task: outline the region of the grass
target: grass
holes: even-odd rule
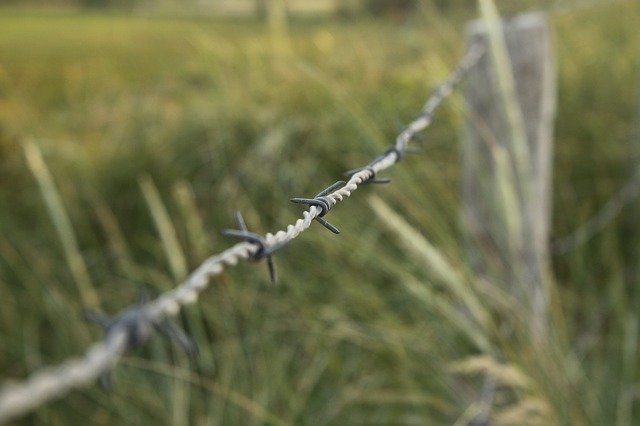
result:
[[[274,231],[296,219],[301,211],[287,201],[292,196],[312,195],[351,168],[363,164],[383,150],[398,130],[398,123],[409,121],[435,86],[451,71],[462,51],[463,23],[432,11],[407,22],[317,19],[295,20],[288,29],[290,52],[273,46],[267,25],[250,20],[176,19],[62,12],[46,13],[0,10],[0,369],[3,378],[15,379],[81,352],[101,335],[81,321],[83,302],[69,256],[80,256],[103,309],[111,314],[136,301],[141,290],[164,291],[207,256],[233,243],[220,237],[219,230],[233,226],[233,211],[241,209],[249,227],[258,232]],[[276,257],[281,284],[270,288],[265,264],[244,265],[219,276],[197,305],[187,308],[179,320],[199,342],[201,356],[192,362],[158,339],[127,357],[114,371],[114,390],[108,394],[96,387],[78,391],[23,418],[22,423],[79,424],[90,418],[96,423],[279,424],[462,424],[482,412],[483,395],[493,385],[493,424],[634,424],[638,417],[638,249],[637,202],[630,206],[594,240],[553,261],[553,334],[543,348],[529,341],[526,323],[512,297],[497,287],[479,286],[466,264],[459,227],[459,137],[462,121],[462,99],[454,98],[441,109],[427,135],[425,156],[410,157],[388,172],[392,185],[364,188],[331,212],[331,221],[343,231],[337,238],[316,225]],[[554,169],[554,238],[566,235],[591,216],[634,173],[640,64],[640,7],[633,1],[554,14],[559,76],[559,96]],[[48,173],[32,173],[22,146],[31,139],[40,150]],[[472,307],[474,315],[461,315],[461,307]]]

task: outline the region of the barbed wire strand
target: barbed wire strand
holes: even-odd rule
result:
[[[153,301],[127,309],[107,328],[104,340],[91,346],[83,357],[70,359],[55,367],[47,367],[33,374],[22,382],[6,384],[0,391],[0,424],[19,417],[49,401],[60,398],[73,389],[86,386],[110,369],[126,351],[147,338],[154,326],[179,312],[182,306],[195,303],[200,293],[208,287],[211,278],[220,274],[227,267],[234,266],[241,260],[256,260],[256,256],[263,252],[271,253],[285,245],[310,227],[313,220],[320,218],[332,207],[349,196],[362,184],[374,178],[376,174],[400,161],[412,138],[431,124],[436,110],[484,53],[484,48],[474,44],[461,60],[458,66],[445,82],[441,84],[427,101],[420,115],[397,136],[395,143],[382,155],[366,166],[352,174],[344,186],[318,198],[318,205],[311,205],[294,224],[288,225],[286,230],[266,234],[261,242],[241,242],[209,258],[174,289],[161,295]]]
[[[624,208],[634,202],[640,195],[640,170],[638,167],[638,146],[640,143],[640,85],[638,87],[635,124],[630,142],[633,148],[632,157],[633,165],[636,170],[628,180],[604,205],[598,212],[570,234],[551,243],[551,252],[556,256],[564,255],[572,251],[585,244],[602,231],[617,218]]]
[[[640,195],[640,171],[638,171],[628,180],[626,184],[615,193],[598,212],[568,236],[560,238],[551,244],[551,250],[554,255],[563,255],[576,249],[586,243],[606,228],[609,224],[615,220],[625,207],[635,201]]]

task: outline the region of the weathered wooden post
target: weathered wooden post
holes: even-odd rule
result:
[[[290,53],[291,49],[288,31],[288,11],[287,0],[268,0],[267,4],[267,13],[269,28],[271,35],[271,40],[274,53],[281,55],[286,55]]]
[[[492,282],[500,282],[526,306],[531,309],[529,318],[534,334],[545,333],[547,313],[547,298],[545,288],[545,275],[548,264],[548,244],[551,198],[552,137],[556,95],[554,65],[549,28],[546,15],[538,13],[520,15],[504,21],[486,19],[469,24],[468,39],[470,44],[481,43],[487,52],[469,75],[465,95],[467,103],[466,130],[462,151],[463,176],[462,181],[463,219],[467,232],[469,253],[474,270]]]

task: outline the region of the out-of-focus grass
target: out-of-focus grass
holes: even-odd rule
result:
[[[99,334],[88,335],[80,316],[81,304],[54,226],[20,146],[29,137],[37,141],[69,217],[92,282],[107,313],[135,302],[141,287],[158,291],[174,286],[179,267],[167,260],[166,251],[182,252],[188,269],[229,244],[217,231],[233,225],[233,212],[240,208],[252,230],[275,231],[298,217],[299,209],[288,205],[289,196],[314,194],[348,169],[370,160],[394,137],[399,122],[407,122],[461,54],[463,27],[430,13],[408,22],[304,20],[291,22],[289,55],[273,51],[267,27],[255,21],[185,20],[63,13],[46,15],[3,11],[0,15],[0,365],[1,377],[20,378],[37,369],[83,351]],[[554,311],[558,312],[548,348],[533,346],[508,294],[477,285],[465,265],[458,223],[458,134],[461,122],[461,101],[456,98],[444,106],[427,135],[425,155],[409,158],[388,173],[395,182],[385,187],[365,187],[330,214],[343,233],[337,237],[316,226],[277,256],[281,285],[269,288],[265,265],[244,265],[218,277],[196,306],[187,308],[182,321],[198,339],[201,356],[189,365],[175,349],[156,339],[115,369],[115,389],[109,394],[93,388],[79,391],[30,415],[25,421],[67,424],[93,419],[98,424],[184,421],[199,424],[323,423],[342,424],[449,424],[474,413],[487,378],[498,383],[492,420],[505,424],[523,418],[564,423],[631,424],[637,421],[638,233],[633,206],[597,238],[555,262]],[[629,155],[640,66],[640,9],[633,1],[554,16],[560,74],[554,194],[554,235],[564,235],[588,217],[629,177]],[[474,290],[468,296],[452,290],[425,265],[441,258]],[[373,214],[366,195],[374,193],[398,214],[392,227]],[[493,317],[479,325],[464,315],[465,300],[478,300]],[[432,249],[429,262],[407,251],[405,237],[411,234]],[[158,236],[158,207],[174,229],[170,244]],[[497,327],[506,316],[513,318],[511,335]],[[469,329],[483,335],[471,339]]]

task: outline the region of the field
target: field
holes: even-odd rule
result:
[[[293,196],[312,196],[352,168],[372,160],[418,112],[429,94],[453,69],[464,50],[464,19],[427,10],[408,21],[309,17],[293,19],[284,33],[252,19],[187,19],[55,11],[0,10],[0,379],[17,381],[40,368],[79,354],[101,337],[99,328],[83,321],[83,303],[98,298],[101,311],[113,314],[136,302],[143,291],[156,295],[173,287],[208,256],[236,242],[220,235],[220,230],[234,226],[233,212],[241,210],[251,230],[261,233],[280,229],[300,217],[301,209],[288,201]],[[422,155],[408,157],[387,173],[393,183],[366,187],[331,212],[330,221],[343,232],[337,237],[316,224],[276,256],[280,284],[270,287],[265,264],[245,264],[226,272],[177,320],[199,344],[200,354],[193,361],[159,337],[124,358],[113,370],[113,389],[89,387],[43,407],[20,421],[27,424],[151,424],[467,424],[483,410],[484,389],[492,383],[491,424],[636,424],[639,420],[640,230],[638,201],[631,202],[593,238],[553,261],[552,335],[544,348],[537,347],[515,323],[507,338],[499,319],[518,315],[508,296],[472,290],[462,295],[443,285],[430,266],[434,260],[423,248],[432,245],[466,281],[474,282],[465,260],[459,217],[460,151],[464,105],[459,94],[446,101],[427,131]],[[550,14],[556,42],[559,91],[554,160],[552,240],[566,236],[595,214],[628,181],[640,164],[640,4],[622,1]],[[476,299],[491,316],[490,327],[468,323],[458,307]],[[393,212],[388,215],[376,214],[382,202]],[[45,162],[39,164],[33,146],[40,150]]]

